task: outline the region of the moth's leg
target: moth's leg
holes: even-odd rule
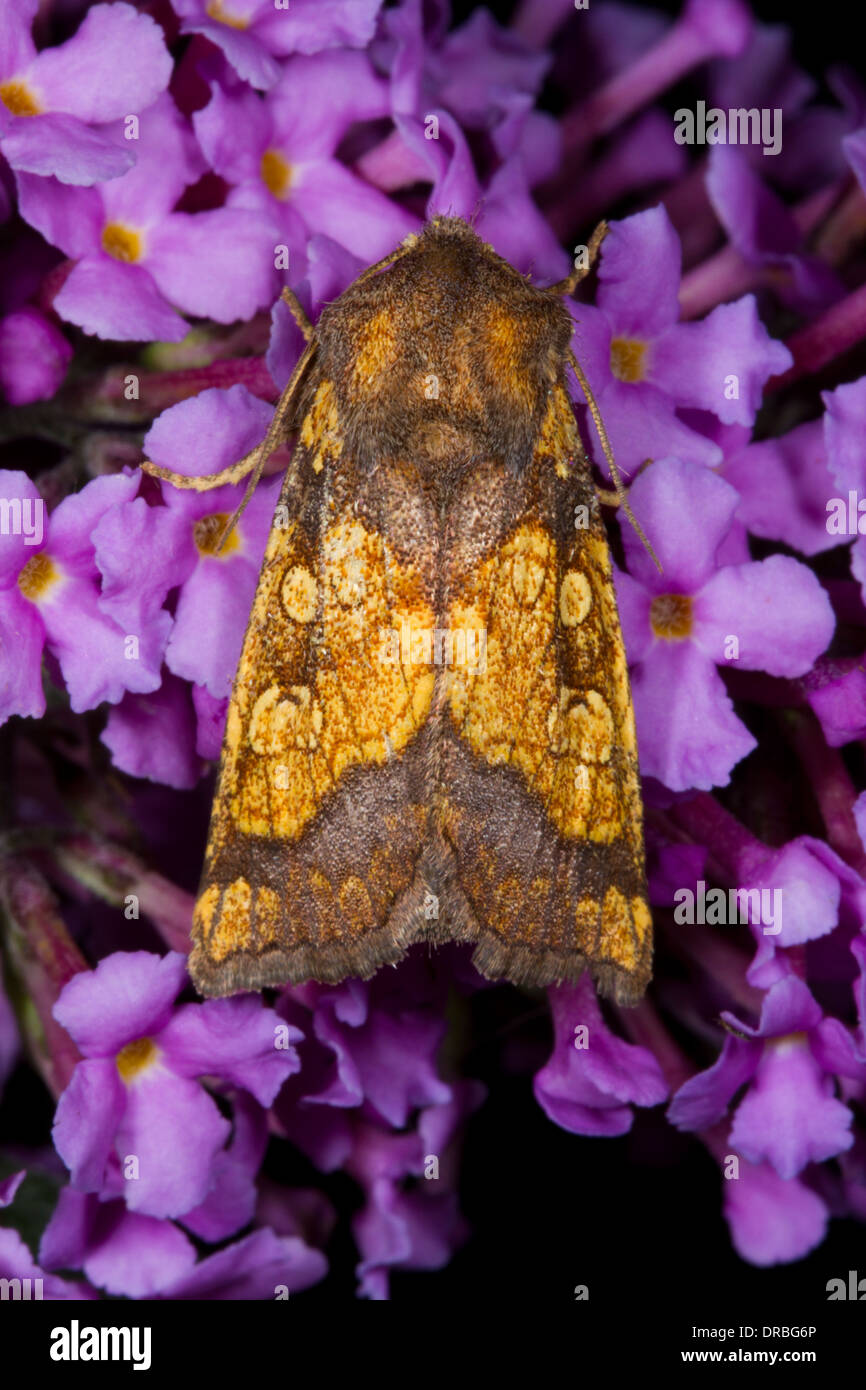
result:
[[[296,323],[300,329],[306,341],[310,343],[314,334],[314,329],[303,307],[290,287],[286,286],[282,291],[280,297],[288,306]]]
[[[265,438],[253,453],[257,455],[244,496],[225,526],[217,550],[221,549],[249,502],[269,458],[288,432],[288,424],[294,403],[296,391],[315,350],[315,339],[307,345],[278,401]]]
[[[588,254],[588,264],[584,267],[576,267],[567,278],[549,287],[549,293],[560,295],[572,295],[577,285],[592,269],[597,258],[600,247],[608,231],[608,224],[602,220],[594,231],[587,246]]]
[[[202,492],[214,489],[224,485],[241,482],[254,469],[258,460],[260,446],[256,446],[253,450],[228,468],[217,473],[197,476],[181,475],[145,459],[141,465],[143,471],[152,476],[165,480],[177,488]]]
[[[620,505],[620,499],[619,494],[615,491],[610,489],[606,489],[596,486],[596,495],[600,505],[616,508]]]
[[[585,398],[609,466],[619,502],[639,538],[661,573],[662,567],[648,539],[634,516],[628,500],[628,496],[618,469],[600,411],[585,374],[572,350],[569,347],[567,355]]]
[[[621,503],[622,499],[620,495],[617,491],[603,488],[596,486],[596,494],[600,504],[606,506],[617,508]],[[645,458],[635,472],[631,482],[632,484],[640,474],[646,470],[653,462],[653,458]]]
[[[315,350],[315,342],[310,342],[305,349],[278,401],[266,435],[262,442],[235,464],[217,473],[193,477],[177,474],[149,461],[142,462],[142,471],[169,482],[179,488],[203,492],[231,483],[237,483],[251,475],[244,497],[225,527],[217,549],[221,548],[250,499],[268,459],[288,431],[288,423],[298,386]]]

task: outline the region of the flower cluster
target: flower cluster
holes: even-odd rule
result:
[[[578,12],[565,0],[523,0],[507,29],[483,9],[451,29],[446,5],[372,0],[172,0],[148,14],[122,0],[93,4],[7,0],[0,41],[0,393],[5,401],[0,498],[0,719],[14,751],[16,836],[0,847],[10,997],[29,1001],[16,1017],[0,990],[0,1082],[15,1066],[21,1042],[56,1100],[54,1151],[32,1158],[60,1187],[37,1251],[0,1224],[0,1276],[44,1278],[47,1298],[275,1298],[325,1278],[327,1238],[341,1215],[323,1189],[280,1181],[279,1154],[296,1150],[321,1174],[348,1173],[363,1196],[352,1222],[361,1294],[386,1299],[390,1270],[441,1268],[469,1233],[459,1208],[459,1138],[485,1087],[438,1056],[455,1008],[466,1021],[484,984],[455,947],[359,982],[197,1002],[184,965],[206,790],[286,459],[280,450],[224,547],[217,544],[244,487],[187,492],[143,473],[142,458],[189,477],[220,471],[256,447],[305,344],[278,292],[291,285],[314,321],[323,305],[436,212],[467,217],[501,256],[542,284],[564,277],[594,215],[619,208],[600,253],[594,302],[572,302],[573,340],[659,571],[624,518],[609,517],[637,723],[658,949],[650,997],[632,1011],[600,1003],[588,979],[549,991],[553,1052],[534,1078],[535,1098],[553,1123],[578,1135],[622,1135],[640,1107],[666,1105],[670,1124],[695,1135],[725,1171],[724,1207],[736,1251],[756,1265],[799,1259],[821,1241],[830,1215],[866,1216],[861,1108],[866,1094],[866,799],[847,749],[866,738],[866,379],[848,370],[846,354],[866,333],[866,289],[857,265],[866,209],[866,90],[837,74],[834,105],[820,105],[782,30],[758,25],[740,0],[690,0],[677,22],[615,4]],[[666,90],[688,81],[709,106],[782,110],[783,148],[771,159],[752,143],[677,144]],[[780,907],[733,921],[711,910],[731,889]],[[583,393],[573,388],[584,444],[603,482],[608,466]],[[0,1202],[15,1216],[24,1168],[0,1183]],[[179,795],[189,824],[170,832]]]

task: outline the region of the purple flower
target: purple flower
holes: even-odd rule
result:
[[[184,190],[202,175],[206,167],[192,134],[167,94],[141,115],[135,168],[99,188],[71,188],[55,180],[22,173],[17,177],[21,216],[76,262],[53,302],[61,317],[102,338],[179,341],[189,329],[178,313],[210,317],[223,324],[247,317],[273,300],[276,284],[274,261],[275,230],[264,216],[233,206],[192,213],[173,210]]]
[[[352,123],[390,114],[387,85],[374,71],[366,54],[340,51],[290,59],[284,66],[278,83],[262,98],[239,84],[212,84],[210,103],[193,117],[197,136],[212,168],[231,186],[228,207],[247,210],[279,230],[273,239],[288,248],[291,269],[304,258],[307,239],[314,232],[331,236],[368,264],[389,253],[406,234],[417,229],[418,221],[353,172],[335,154]]]
[[[741,494],[736,515],[753,535],[782,542],[808,556],[813,556],[839,544],[839,537],[828,532],[827,502],[834,489],[828,465],[827,420],[827,414],[822,420],[808,421],[777,437],[750,442],[748,431],[740,426],[723,428],[724,439],[718,438],[725,454],[720,474]]]
[[[808,836],[800,836],[785,845],[771,851],[761,861],[753,863],[743,875],[743,886],[774,896],[765,898],[768,903],[781,903],[782,912],[774,915],[773,927],[781,930],[764,932],[765,923],[751,923],[751,930],[757,941],[757,950],[746,976],[749,984],[765,990],[789,973],[786,950],[828,936],[838,924],[843,880],[847,889],[856,875],[824,842]]]
[[[403,1128],[414,1108],[443,1105],[451,1099],[451,1089],[436,1075],[435,1056],[444,1034],[444,1020],[439,1012],[420,1007],[418,999],[411,1010],[399,1008],[399,998],[388,1001],[384,982],[374,990],[379,1002],[372,1004],[368,999],[369,986],[354,982],[335,988],[314,987],[316,998],[313,1022],[314,1035],[334,1056],[334,1077],[324,1090],[305,1094],[306,1103],[343,1106],[365,1105],[393,1127]]]
[[[270,89],[279,78],[281,65],[276,59],[293,53],[312,54],[328,49],[365,47],[372,37],[382,0],[220,0],[219,0],[172,0],[173,7],[182,20],[182,32],[201,34],[217,46],[240,77],[260,89]]]
[[[207,492],[184,491],[163,484],[164,507],[149,508],[138,499],[127,508],[117,508],[96,531],[97,560],[104,579],[104,602],[120,621],[147,630],[172,589],[180,589],[165,658],[173,673],[206,688],[217,701],[229,694],[252,602],[279,487],[279,478],[264,480],[221,550],[217,549],[225,525],[243,496],[244,485],[229,485]],[[238,385],[227,391],[208,390],[161,413],[145,440],[145,447],[154,463],[183,469],[189,476],[218,470],[251,450],[263,437],[271,414],[269,407]],[[130,537],[136,538],[137,569],[131,572],[128,562]],[[163,713],[172,720],[177,716],[166,707]]]
[[[79,1281],[70,1281],[50,1274],[34,1261],[30,1251],[16,1230],[0,1227],[0,1278],[11,1280],[29,1280],[30,1298],[42,1297],[54,1301],[88,1301],[98,1298],[96,1291]],[[22,1285],[22,1297],[26,1296],[23,1290],[28,1286]]]
[[[444,1033],[443,975],[433,981],[415,952],[394,971],[378,975],[369,984],[354,980],[337,987],[310,984],[285,991],[280,1004],[281,1015],[299,1025],[305,1036],[300,1046],[302,1070],[286,1084],[275,1106],[279,1132],[289,1138],[325,1172],[341,1167],[363,1188],[366,1200],[352,1227],[360,1250],[359,1293],[378,1300],[387,1296],[389,1269],[440,1268],[467,1232],[453,1190],[455,1141],[465,1117],[481,1103],[484,1088],[474,1081],[447,1084],[437,1076],[436,1055]]]
[[[19,405],[50,398],[62,384],[68,363],[72,356],[72,348],[66,339],[47,317],[34,307],[23,307],[0,320],[0,390],[11,405]]]
[[[718,553],[734,518],[738,500],[735,489],[707,470],[669,458],[656,463],[635,480],[631,490],[632,508],[658,554],[664,572],[660,575],[631,528],[625,527],[624,540],[629,574],[616,573],[617,590],[628,657],[633,666],[632,680],[642,772],[676,791],[727,783],[731,768],[755,746],[755,740],[735,714],[715,666],[737,663],[744,669],[761,669],[778,676],[800,676],[827,646],[834,630],[833,608],[810,570],[787,556],[773,556],[761,562],[720,564]],[[684,504],[689,508],[689,526],[685,532],[680,521]]]
[[[856,739],[866,737],[866,671],[862,657],[853,657],[835,661],[823,659],[804,678],[802,683],[805,699],[820,722],[825,739],[830,747],[839,747]]]
[[[554,1028],[554,1048],[550,1059],[533,1080],[536,1099],[551,1120],[573,1133],[613,1136],[627,1132],[633,1123],[632,1105],[651,1106],[662,1103],[669,1091],[656,1058],[648,1050],[625,1041],[611,1032],[603,1018],[592,982],[585,974],[577,985],[562,985],[548,991]]]
[[[27,1175],[26,1169],[21,1169],[0,1181],[0,1209],[10,1206],[14,1200],[19,1187]]]
[[[866,532],[866,506],[862,513],[858,506],[866,496],[866,468],[864,464],[862,443],[866,420],[866,376],[821,394],[826,409],[824,435],[828,468],[835,484],[841,506],[831,510],[829,494],[827,498],[827,528],[839,543],[840,536],[847,538],[851,536],[850,521],[854,521],[855,532],[851,558],[851,570],[866,597],[866,535],[860,533],[861,522]],[[850,516],[850,493],[854,494],[854,518]]]
[[[710,152],[706,185],[711,201],[732,245],[747,263],[767,271],[764,282],[777,291],[783,303],[801,312],[820,311],[843,296],[845,288],[838,276],[822,260],[803,251],[803,235],[786,206],[751,167],[739,148],[716,146]]]
[[[687,407],[710,411],[726,424],[752,425],[767,378],[784,370],[792,360],[787,348],[770,337],[758,317],[753,296],[717,308],[700,323],[679,323],[677,297],[680,275],[680,246],[665,210],[656,207],[612,225],[602,249],[596,306],[582,305],[573,311],[576,324],[573,347],[599,404],[617,463],[624,473],[631,473],[644,459],[676,456],[687,462],[714,465],[721,461],[721,451],[711,440],[686,425],[676,410]],[[596,460],[606,468],[596,435],[592,433]]]
[[[33,175],[52,176],[67,185],[90,185],[122,175],[135,163],[135,147],[114,124],[149,107],[168,84],[173,66],[160,29],[150,16],[138,13],[129,3],[99,4],[89,6],[77,33],[66,42],[38,53],[29,32],[38,8],[38,0],[5,0],[0,55],[0,148],[13,169]]]
[[[721,1016],[732,1030],[715,1065],[687,1081],[677,1092],[669,1108],[670,1121],[681,1129],[705,1129],[721,1119],[739,1088],[748,1086],[735,1111],[729,1145],[753,1164],[769,1162],[783,1180],[793,1178],[809,1163],[822,1161],[845,1151],[853,1143],[851,1110],[834,1095],[834,1074],[866,1080],[866,1056],[858,1054],[853,1038],[837,1019],[824,1016],[804,981],[789,973],[767,991],[758,1027],[748,1026],[727,1010]]]
[[[115,766],[134,777],[144,778],[176,788],[189,788],[195,785],[204,771],[203,759],[219,757],[219,743],[209,742],[203,752],[198,752],[195,708],[189,684],[164,671],[161,687],[151,693],[143,695],[128,694],[110,710],[101,738],[110,752]],[[225,712],[224,706],[219,732],[220,742]]]
[[[829,1216],[826,1205],[810,1187],[794,1178],[785,1180],[768,1164],[754,1165],[741,1160],[737,1179],[724,1182],[724,1213],[729,1225],[734,1248],[744,1260],[761,1267],[798,1260],[821,1243],[825,1235]]]
[[[325,1257],[296,1237],[280,1237],[268,1229],[258,1229],[242,1239],[198,1261],[194,1245],[184,1232],[171,1222],[129,1210],[119,1201],[99,1201],[96,1197],[67,1188],[61,1192],[58,1203],[42,1237],[40,1259],[47,1268],[81,1269],[94,1286],[113,1296],[135,1299],[273,1299],[282,1287],[291,1292],[300,1291],[321,1279],[328,1269]]]
[[[733,60],[717,60],[708,67],[708,105],[727,109],[751,106],[754,91],[762,91],[762,107],[781,110],[784,135],[780,151],[770,159],[763,157],[761,145],[744,145],[741,152],[766,176],[770,174],[779,187],[796,192],[808,192],[844,174],[843,135],[854,126],[854,106],[839,69],[827,73],[828,85],[847,102],[849,111],[812,103],[817,89],[816,81],[792,60],[792,33],[786,26],[755,23],[746,49]]]
[[[0,504],[3,534],[0,543],[0,667],[3,671],[1,719],[13,714],[39,716],[45,711],[40,660],[45,646],[59,663],[73,710],[82,711],[105,701],[117,703],[125,691],[148,692],[158,688],[161,659],[171,620],[168,614],[146,633],[126,633],[100,606],[98,576],[91,537],[100,516],[134,497],[140,478],[121,474],[95,479],[77,494],[66,497],[50,516],[34,484],[22,473],[0,472]]]
[[[552,60],[549,54],[530,47],[511,31],[498,25],[488,10],[480,9],[474,12],[461,27],[448,33],[439,47],[426,49],[426,71],[423,82],[436,104],[446,107],[464,127],[488,130],[494,127],[525,98],[535,99]]]
[[[199,1210],[198,1221],[207,1229],[215,1218],[203,1207],[213,1190],[237,1180],[238,1154],[224,1150],[231,1127],[197,1078],[214,1076],[250,1092],[260,1105],[270,1106],[285,1079],[300,1066],[292,1044],[301,1037],[298,1030],[282,1024],[252,995],[174,1008],[174,1000],[186,981],[185,958],[174,952],[162,958],[144,952],[116,953],[102,960],[93,972],[79,974],[64,988],[53,1014],[76,1042],[84,1058],[58,1104],[54,1128],[55,1146],[70,1170],[73,1188],[106,1196],[123,1196],[130,1211],[154,1217],[177,1217]]]
[[[443,1189],[439,1173],[428,1182],[424,1176],[428,1158],[435,1158],[438,1164],[458,1121],[478,1104],[477,1086],[466,1085],[452,1106],[425,1111],[417,1134],[387,1133],[369,1126],[359,1126],[352,1156],[346,1167],[365,1190],[367,1201],[353,1221],[353,1232],[362,1257],[358,1265],[359,1295],[379,1301],[388,1297],[388,1275],[392,1269],[441,1269],[468,1235],[468,1226],[460,1214],[456,1192]],[[429,1126],[425,1134],[424,1118],[434,1114],[435,1138]],[[412,1189],[405,1186],[407,1178],[422,1179]]]

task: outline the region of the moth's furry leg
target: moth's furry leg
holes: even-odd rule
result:
[[[172,483],[175,487],[204,492],[229,483],[237,483],[250,476],[243,499],[228,521],[221,536],[217,550],[221,549],[248,503],[259,480],[268,458],[289,431],[289,421],[297,389],[315,351],[315,342],[311,341],[307,345],[278,401],[265,438],[258,446],[229,468],[214,474],[192,477],[181,475],[145,460],[142,465],[143,471]]]

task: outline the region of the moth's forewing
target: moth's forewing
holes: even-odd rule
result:
[[[562,384],[550,396],[550,413],[531,462],[502,500],[497,531],[478,541],[465,522],[461,559],[449,556],[449,610],[454,627],[474,624],[486,630],[486,670],[452,672],[444,732],[443,780],[448,789],[443,829],[453,851],[459,884],[472,909],[465,936],[480,941],[473,960],[484,974],[536,986],[579,977],[587,963],[604,991],[626,1002],[642,995],[651,971],[651,920],[646,898],[641,804],[633,712],[605,532],[588,469],[563,463],[579,454],[573,412]],[[458,498],[454,513],[455,531],[469,512]]]

